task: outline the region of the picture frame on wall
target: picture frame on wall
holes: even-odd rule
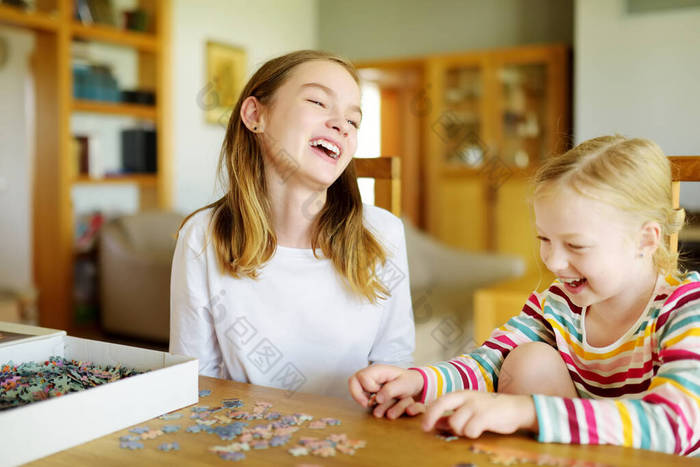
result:
[[[244,81],[246,74],[247,59],[245,49],[235,46],[207,40],[206,47],[206,77],[205,88],[200,92],[199,101],[205,111],[205,118],[208,123],[219,124],[225,127],[227,124],[234,106],[244,85]]]

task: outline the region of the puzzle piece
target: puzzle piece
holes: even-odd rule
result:
[[[452,433],[446,432],[441,432],[436,434],[436,438],[437,437],[447,442],[449,442],[460,439],[458,438],[460,437],[450,434]]]
[[[158,450],[169,452],[170,451],[179,450],[180,448],[179,443],[175,442],[171,442],[173,443],[164,443],[158,446]]]
[[[308,455],[309,453],[308,449],[302,446],[298,446],[288,450],[288,452],[292,455],[296,457],[297,456]]]
[[[120,442],[120,448],[132,450],[143,449],[144,447],[143,443],[139,441],[124,441]]]
[[[237,461],[243,460],[246,457],[244,453],[240,452],[221,452],[223,453],[219,453],[219,457],[224,460]]]
[[[181,413],[171,413],[169,414],[165,414],[160,416],[159,419],[170,421],[175,420],[182,418],[183,414]]]
[[[239,399],[235,398],[231,399],[224,399],[222,403],[223,407],[228,408],[239,408],[243,406],[243,402]]]
[[[154,439],[159,436],[163,435],[163,431],[159,430],[150,430],[141,434],[141,439],[143,440],[150,439]]]
[[[140,426],[142,427],[135,427],[128,430],[133,433],[139,434],[139,435],[147,432],[150,431],[148,427],[144,426]]]

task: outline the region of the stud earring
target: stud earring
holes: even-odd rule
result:
[[[253,130],[256,131],[257,131],[258,127],[256,126],[254,126]]]

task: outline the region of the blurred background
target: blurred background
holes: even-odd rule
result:
[[[529,202],[529,179],[540,162],[588,138],[613,133],[654,139],[668,155],[700,155],[698,76],[700,72],[700,0],[353,0],[196,0],[1,0],[0,11],[0,321],[21,321],[62,329],[78,335],[161,348],[167,347],[169,270],[176,229],[184,215],[218,198],[216,165],[230,110],[246,80],[264,61],[295,49],[322,49],[348,57],[360,68],[364,116],[357,157],[398,157],[401,161],[401,213],[407,229],[411,287],[419,341],[418,361],[444,357],[475,345],[495,326],[517,312],[528,292],[550,280],[539,261]],[[680,239],[689,265],[695,268],[700,240],[694,213],[700,211],[700,187],[683,183],[680,198],[692,221]],[[370,179],[360,181],[365,202],[381,204],[387,187]]]

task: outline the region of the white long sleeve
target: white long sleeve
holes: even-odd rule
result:
[[[212,246],[206,242],[211,211],[207,210],[194,215],[181,230],[174,256],[171,283],[171,352],[198,357],[200,364],[200,374],[286,389],[292,394],[297,391],[348,397],[347,378],[373,361],[405,366],[411,364],[415,337],[403,224],[395,216],[379,208],[364,205],[364,222],[388,251],[389,259],[379,276],[391,291],[391,297],[373,305],[363,298],[350,294],[329,259],[315,257],[310,249],[278,247],[271,260],[260,269],[258,279],[238,278],[223,275],[218,268]]]

